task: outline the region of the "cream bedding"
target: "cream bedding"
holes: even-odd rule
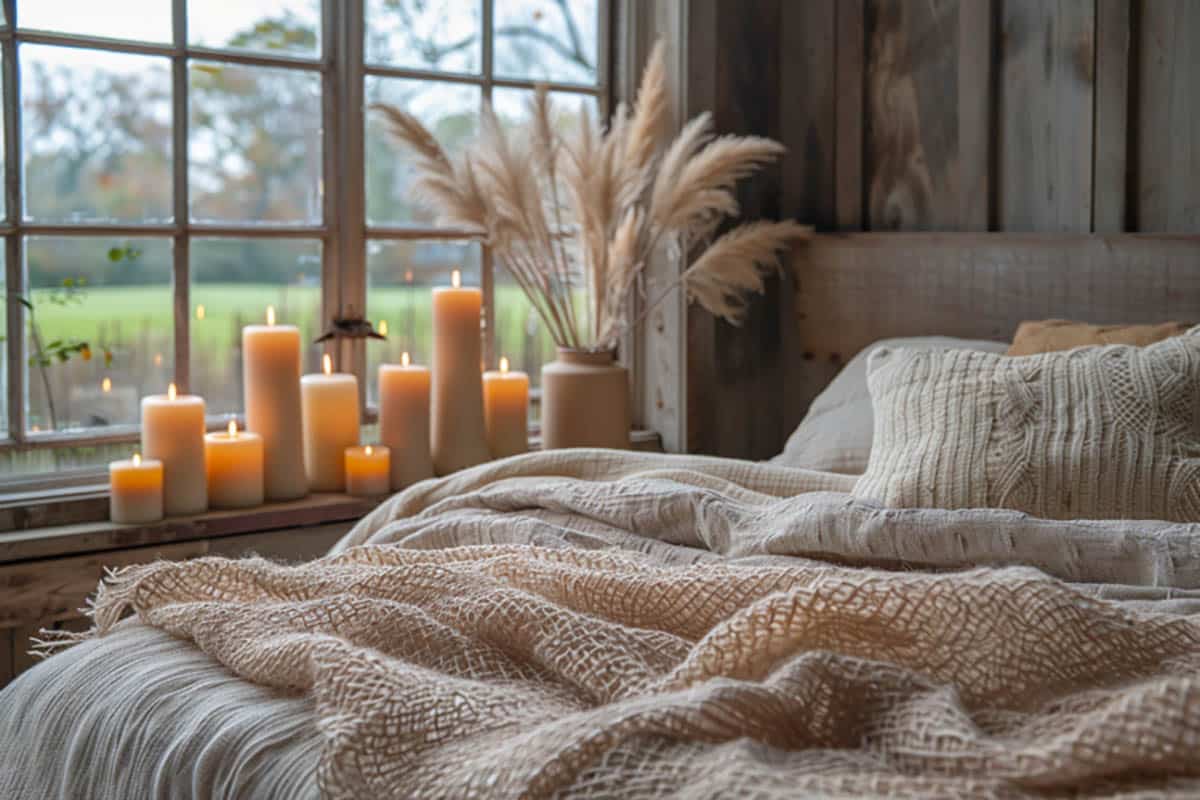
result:
[[[673,792],[693,796],[1024,796],[1073,787],[1108,796],[1147,790],[1193,796],[1200,791],[1200,625],[1200,525],[1043,521],[1011,512],[887,510],[849,498],[850,477],[721,460],[580,451],[525,456],[415,487],[368,516],[324,561],[293,567],[215,559],[134,568],[113,581],[97,600],[96,619],[103,633],[130,607],[139,618],[54,657],[0,694],[0,797],[53,797],[65,764],[92,777],[86,797],[258,796],[249,783],[289,774],[300,797],[317,783],[333,797],[575,795],[637,797]],[[232,762],[217,784],[196,776],[193,794],[162,787],[163,773],[211,774],[221,752]],[[169,699],[189,672],[197,676],[193,694],[173,713],[150,713]],[[112,664],[111,651],[132,652],[143,641],[162,648]],[[295,735],[258,742],[249,731],[263,727]],[[61,732],[76,722],[81,726],[65,754]],[[238,707],[255,725],[220,721]],[[179,743],[170,749],[145,745],[162,738]],[[206,772],[195,753],[214,753]],[[97,721],[120,712],[121,724]]]

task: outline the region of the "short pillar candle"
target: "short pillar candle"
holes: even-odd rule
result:
[[[391,449],[390,490],[397,491],[434,475],[430,446],[430,399],[431,379],[430,370],[426,367],[410,364],[409,353],[403,353],[400,364],[382,364],[378,371],[380,443]]]
[[[390,448],[381,445],[349,446],[344,452],[346,484],[347,493],[356,496],[377,496],[390,493]]]
[[[444,475],[487,461],[489,457],[483,417],[481,362],[481,326],[482,291],[477,287],[462,287],[460,270],[453,270],[451,287],[436,287],[433,291],[433,324],[434,330],[431,448],[435,472]]]
[[[499,370],[487,371],[483,377],[485,423],[488,446],[492,458],[502,458],[527,452],[528,446],[528,421],[529,379],[526,373],[519,371],[509,371],[508,358],[500,358]]]
[[[207,508],[207,497],[205,451],[205,401],[196,395],[179,395],[173,382],[165,395],[155,395],[143,398],[141,408],[142,429],[141,434],[142,453],[146,459],[156,459],[162,461],[164,510],[166,515],[186,515],[203,513]]]
[[[242,330],[244,403],[247,430],[262,436],[264,452],[264,496],[271,500],[287,500],[300,498],[308,494],[308,479],[305,471],[302,434],[300,387],[301,365],[301,337],[297,326],[276,324],[274,307],[267,306],[267,325],[248,325]]]
[[[261,505],[264,500],[264,442],[261,436],[253,432],[239,431],[235,421],[230,421],[227,431],[207,434],[205,438],[209,505],[213,508],[243,508]]]
[[[109,466],[110,484],[110,517],[113,522],[124,524],[139,524],[161,521],[164,515],[163,500],[163,463],[155,459],[143,459],[140,454],[134,454],[132,459],[112,462]]]
[[[304,375],[301,381],[304,457],[310,489],[319,492],[341,492],[345,490],[345,449],[359,443],[360,427],[357,379],[352,374],[332,373],[332,360],[327,353],[323,358],[323,374]]]

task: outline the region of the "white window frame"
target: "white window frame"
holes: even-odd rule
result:
[[[172,0],[173,32],[169,45],[20,28],[16,0],[1,0],[7,24],[0,31],[2,56],[6,215],[0,223],[5,249],[6,295],[25,296],[24,237],[32,235],[77,236],[150,236],[171,239],[173,247],[174,381],[183,392],[190,384],[190,243],[194,237],[285,238],[318,239],[322,244],[322,320],[367,311],[366,245],[373,240],[469,240],[467,231],[428,226],[368,226],[365,215],[365,77],[403,78],[479,86],[485,103],[495,87],[534,89],[538,82],[497,77],[493,61],[493,0],[481,0],[482,64],[477,75],[367,64],[364,57],[364,0],[321,0],[321,51],[312,58],[188,45],[186,0]],[[167,57],[171,65],[173,135],[172,140],[173,222],[162,224],[50,224],[24,220],[18,46],[22,42]],[[188,175],[188,63],[192,59],[231,64],[291,69],[319,73],[322,81],[322,219],[320,224],[213,224],[190,222]],[[25,309],[10,302],[6,317],[8,429],[0,432],[0,451],[135,443],[139,437],[138,425],[48,432],[29,432],[26,417],[27,379]],[[611,106],[616,4],[600,0],[596,85],[549,83],[550,90],[597,97],[603,117]],[[0,493],[96,484],[104,469],[98,466],[64,473],[32,475],[0,475]],[[342,370],[357,374],[365,404],[367,376],[364,340],[342,340],[326,347]],[[481,270],[485,320],[494,319],[494,263],[489,249],[483,246]],[[486,363],[494,362],[495,347],[493,326],[485,325],[483,346]],[[373,409],[366,408],[368,421],[373,419]]]

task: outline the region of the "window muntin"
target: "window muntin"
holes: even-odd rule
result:
[[[494,273],[490,252],[458,231],[443,229],[411,194],[405,154],[388,141],[373,114],[333,103],[358,86],[363,100],[404,104],[430,121],[452,151],[474,132],[480,105],[492,99],[503,113],[531,92],[534,76],[549,78],[565,117],[585,103],[598,115],[607,105],[603,57],[608,5],[604,0],[572,0],[565,6],[594,41],[578,49],[591,63],[564,67],[548,55],[543,33],[555,30],[558,3],[545,0],[480,0],[467,10],[459,0],[191,0],[125,0],[105,5],[103,23],[62,10],[75,0],[0,0],[4,20],[18,19],[15,31],[0,21],[5,83],[22,76],[5,97],[2,156],[24,168],[1,196],[3,287],[17,297],[0,314],[6,340],[0,353],[0,422],[9,435],[0,445],[0,482],[98,468],[136,440],[137,399],[172,379],[207,397],[214,426],[241,407],[237,326],[260,319],[265,299],[276,298],[281,320],[300,324],[307,342],[316,337],[322,318],[365,305],[368,318],[388,325],[389,341],[343,351],[373,400],[375,367],[406,350],[428,362],[428,292],[458,266],[467,280],[485,286],[485,352],[489,361],[508,350],[537,383],[539,358],[553,354],[548,338],[507,276]],[[58,339],[88,338],[91,359],[73,357],[52,380],[58,431],[52,431],[42,373],[28,361],[32,338],[24,303],[70,289],[104,313],[70,316],[65,306],[33,310],[39,324]],[[83,86],[107,81],[134,99],[114,109],[85,95]],[[80,180],[71,192],[52,192],[61,156],[78,156]],[[357,174],[362,199],[357,223],[345,193],[330,195],[337,183]],[[363,30],[362,42],[339,54],[337,29]],[[498,29],[498,20],[532,19],[541,34]],[[93,137],[85,154],[67,150],[71,128]],[[70,117],[36,105],[71,100]],[[323,349],[313,345],[304,354],[312,369]],[[413,8],[423,16],[407,27],[400,16]],[[513,66],[512,53],[543,62]],[[346,131],[363,136],[357,156]],[[50,75],[32,90],[35,69]]]

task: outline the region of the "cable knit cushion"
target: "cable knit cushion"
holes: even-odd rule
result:
[[[877,349],[867,367],[875,422],[874,443],[866,473],[857,482],[854,494],[895,507],[969,508],[984,507],[1015,509],[1048,519],[1111,518],[1200,521],[1200,325],[1184,334],[1146,347],[1114,345],[1019,357],[960,350]]]

